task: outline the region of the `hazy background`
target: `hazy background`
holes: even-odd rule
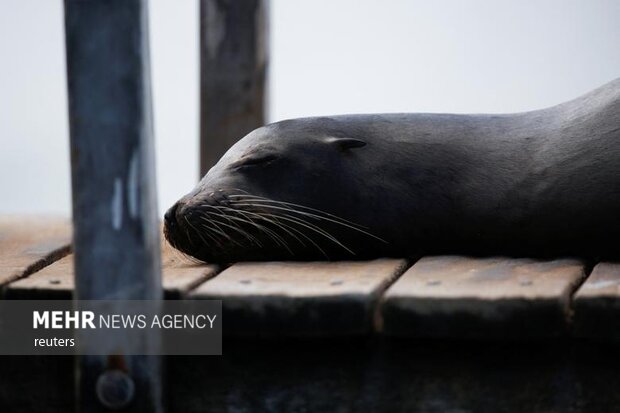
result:
[[[271,0],[270,122],[300,116],[362,112],[508,112],[540,108],[573,98],[620,75],[620,0],[471,1],[357,0]],[[39,213],[70,214],[70,182],[62,0],[0,0],[0,213]],[[190,189],[198,179],[198,2],[194,0],[151,0],[150,20],[159,207],[162,211]]]

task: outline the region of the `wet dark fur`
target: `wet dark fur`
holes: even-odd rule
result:
[[[202,180],[197,187],[166,213],[165,234],[171,244],[183,252],[204,261],[359,259],[387,256],[403,257],[421,253],[491,254],[545,256],[619,257],[620,232],[620,78],[575,100],[547,109],[523,113],[503,115],[400,114],[336,116],[287,120],[257,129],[237,143]],[[256,197],[297,204],[324,212],[297,207],[297,212],[286,211]],[[303,226],[299,221],[313,224],[336,240]],[[249,223],[260,216],[267,218],[258,225]],[[276,224],[290,225],[289,234]],[[286,212],[290,219],[273,217]],[[314,245],[299,233],[313,240]]]

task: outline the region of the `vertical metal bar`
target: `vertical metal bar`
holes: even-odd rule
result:
[[[107,299],[157,300],[162,298],[158,221],[157,216],[149,64],[147,0],[65,0],[65,20],[70,122],[76,283],[76,300]],[[101,412],[124,408],[133,412],[162,412],[161,359],[155,356],[126,356],[122,343],[116,343],[115,352],[106,356],[83,356],[78,358],[78,410],[84,412]],[[153,331],[146,329],[139,348],[151,349],[159,343]]]
[[[200,126],[200,175],[204,175],[217,161],[229,147],[246,134],[265,123],[267,102],[268,28],[268,0],[200,0],[200,61],[201,65]]]

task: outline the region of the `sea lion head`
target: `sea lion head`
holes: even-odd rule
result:
[[[376,166],[366,152],[372,149],[363,136],[352,136],[350,127],[346,133],[333,118],[307,118],[280,122],[256,129],[235,144],[203,178],[193,191],[183,197],[165,213],[164,233],[169,243],[182,252],[203,261],[214,262],[228,262],[248,260],[295,260],[355,258],[385,242],[372,228],[373,211],[382,208],[377,202],[377,196],[367,200],[363,195],[373,192],[365,187],[373,183],[366,178]]]

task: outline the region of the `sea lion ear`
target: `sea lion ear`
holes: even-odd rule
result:
[[[365,146],[366,142],[362,140],[353,138],[328,137],[325,140],[328,144],[335,145],[342,151],[349,149],[358,148]]]

